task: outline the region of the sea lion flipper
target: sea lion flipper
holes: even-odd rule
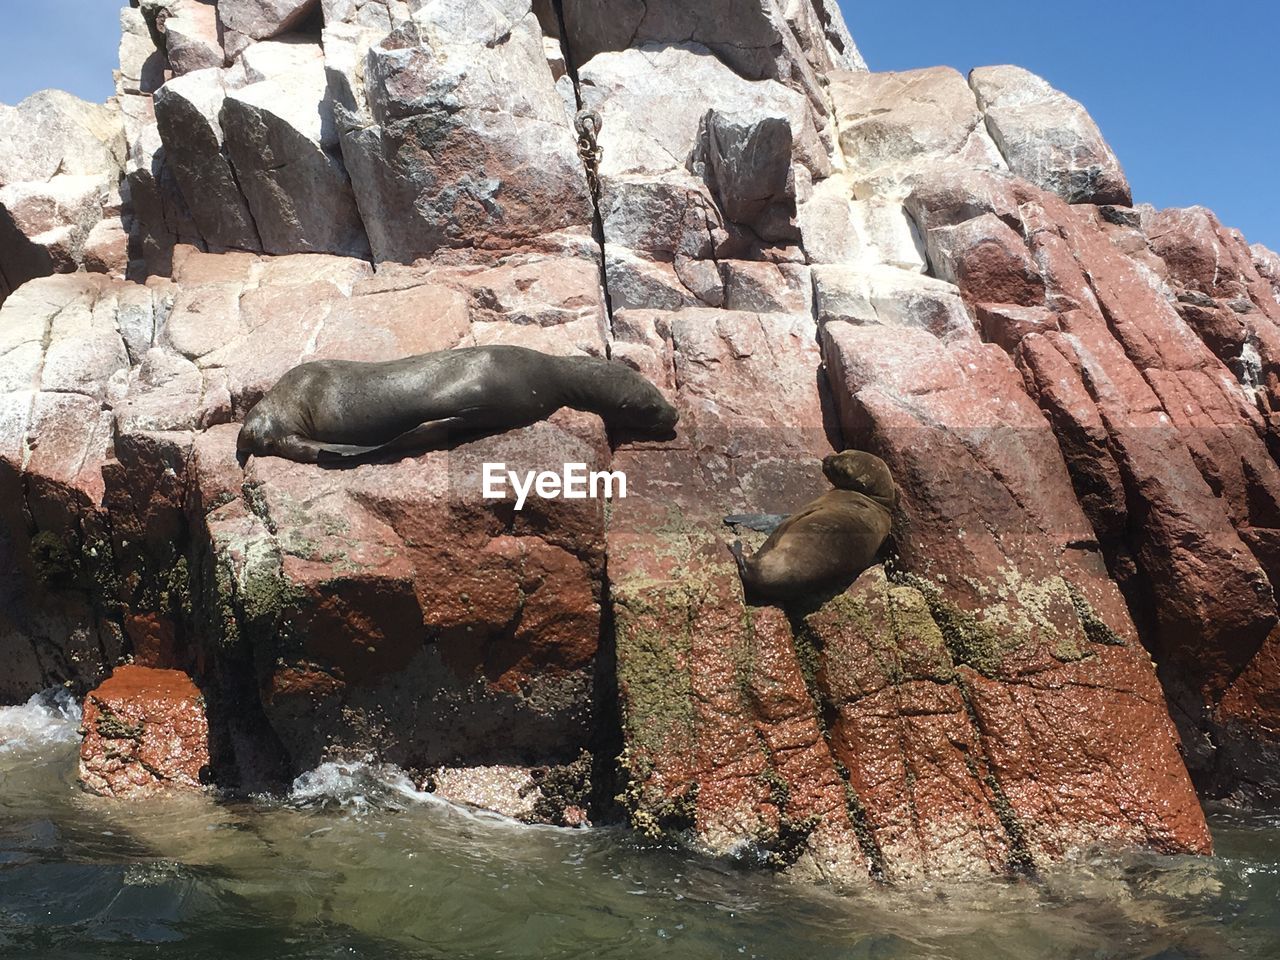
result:
[[[449,417],[442,419],[425,422],[403,433],[374,449],[383,452],[422,451],[447,445],[453,434],[464,431],[467,421],[462,417]]]
[[[769,534],[787,520],[787,515],[769,514],[743,514],[725,516],[722,521],[727,525],[735,527],[744,527],[759,532]]]

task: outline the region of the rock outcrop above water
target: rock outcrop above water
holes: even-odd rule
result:
[[[1025,870],[1095,844],[1204,852],[1210,843],[1197,795],[1270,804],[1280,797],[1276,579],[1280,574],[1280,489],[1274,412],[1280,404],[1280,261],[1202,212],[1135,208],[1120,165],[1081,105],[1017,67],[867,73],[833,2],[624,4],[606,20],[587,2],[419,2],[150,0],[124,11],[117,98],[100,108],[42,94],[5,114],[0,188],[0,438],[1,698],[20,698],[50,682],[128,684],[140,704],[167,699],[174,670],[198,683],[208,724],[207,779],[232,790],[271,786],[332,757],[396,762],[445,796],[529,819],[573,825],[622,813],[638,831],[679,834],[699,848],[838,882]],[[566,411],[526,429],[395,463],[332,471],[271,458],[235,463],[237,422],[287,368],[311,358],[378,359],[495,342],[618,359],[648,375],[682,412],[674,442],[611,439],[597,417]],[[785,513],[824,490],[820,458],[847,446],[872,450],[890,465],[904,494],[886,558],[840,595],[785,610],[745,605],[720,517],[748,511]],[[481,463],[525,471],[578,463],[627,473],[626,499],[497,501],[482,498]],[[143,777],[102,775],[112,744],[86,740],[86,784],[112,794]],[[73,194],[81,178],[108,184],[103,200],[39,204],[30,197]],[[601,117],[598,142],[576,143],[580,106]]]
[[[116,669],[110,678],[88,694],[84,703],[80,774],[81,783],[97,794],[122,799],[133,799],[178,790],[199,789],[209,770],[208,724],[203,697],[187,675],[181,671],[125,666]]]

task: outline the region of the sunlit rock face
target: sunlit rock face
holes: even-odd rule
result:
[[[200,697],[164,695],[207,723],[207,758],[165,782],[260,789],[333,759],[396,763],[444,798],[570,826],[616,818],[712,852],[836,883],[1025,871],[1095,844],[1200,853],[1210,844],[1197,796],[1275,803],[1280,499],[1275,411],[1280,403],[1280,261],[1202,211],[1134,208],[1122,168],[1081,105],[1017,67],[868,73],[833,2],[598,3],[150,0],[123,12],[117,96],[104,108],[42,93],[0,117],[0,654],[0,698],[15,702],[54,682],[88,693],[119,666],[186,677]],[[611,438],[598,416],[566,410],[530,427],[392,463],[335,470],[268,457],[236,462],[239,422],[285,371],[308,359],[374,360],[493,343],[620,361],[645,374],[681,413],[674,441]],[[724,514],[793,512],[826,490],[821,458],[845,447],[872,450],[892,468],[901,496],[884,559],[840,593],[783,609],[744,602]],[[572,462],[628,475],[625,500],[484,499],[483,463],[541,471]],[[88,739],[85,782],[106,793],[146,782],[148,758],[102,766],[113,745]],[[159,683],[123,684],[120,669],[93,697],[148,717]],[[579,143],[578,109],[599,116],[598,136]]]
[[[80,752],[80,783],[97,795],[123,800],[141,798],[169,792],[199,789],[209,770],[208,724],[203,697],[189,676],[179,670],[155,669],[129,665],[116,668],[111,677],[86,696],[83,712],[83,739]]]

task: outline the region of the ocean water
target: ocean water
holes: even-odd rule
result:
[[[0,958],[232,958],[238,960],[473,958],[829,958],[877,960],[1208,960],[1280,958],[1280,820],[1214,817],[1218,855],[1211,859],[1104,854],[1056,868],[1035,882],[990,880],[906,889],[874,887],[846,896],[699,857],[681,849],[641,843],[623,831],[531,828],[461,810],[420,793],[393,768],[327,765],[299,779],[289,797],[228,803],[198,796],[123,804],[87,796],[75,784],[78,712],[69,700],[45,694],[24,706],[0,708]]]

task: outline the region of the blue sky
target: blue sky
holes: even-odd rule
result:
[[[1207,205],[1253,240],[1280,250],[1280,25],[1280,4],[1272,0],[1244,0],[1218,5],[1199,0],[1074,0],[1065,4],[1043,4],[1022,0],[844,0],[840,6],[871,69],[890,71],[945,63],[963,71],[982,64],[1017,63],[1032,70],[1086,104],[1124,164],[1138,201],[1162,206]],[[102,100],[111,94],[111,71],[115,63],[120,0],[9,0],[0,32],[0,101],[14,103],[39,88],[56,85],[88,99]]]

